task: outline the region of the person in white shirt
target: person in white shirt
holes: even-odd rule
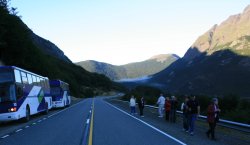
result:
[[[157,117],[163,117],[163,113],[165,102],[165,97],[164,99],[163,95],[162,93],[158,99],[157,103],[159,108],[158,109],[159,116]]]
[[[135,96],[131,96],[130,100],[130,104],[131,112],[132,115],[136,113],[135,112],[136,101],[134,97]]]

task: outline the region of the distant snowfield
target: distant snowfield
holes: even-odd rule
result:
[[[117,80],[114,81],[116,82],[141,82],[146,81],[152,78],[152,76],[142,76],[144,77],[133,78],[129,78]]]

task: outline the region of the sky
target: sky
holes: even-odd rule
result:
[[[246,6],[250,4],[250,0],[11,0],[11,7],[17,7],[18,14],[24,22],[33,32],[57,45],[73,62],[77,62],[87,60],[94,60],[108,63],[116,65],[120,65],[129,63],[142,61],[159,54],[176,54],[182,57],[190,46],[192,45],[197,38],[211,28],[215,24],[219,24],[231,15],[241,13]]]

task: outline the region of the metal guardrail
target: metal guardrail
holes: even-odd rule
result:
[[[221,119],[220,118],[219,122],[218,126],[219,125],[230,128],[246,132],[250,133],[250,130],[247,130],[249,131],[239,129],[225,125],[226,124],[240,127],[248,129],[250,129],[250,125],[248,124],[241,123],[227,120]],[[145,105],[145,107],[156,109],[158,109],[158,107],[150,105]],[[208,119],[207,118],[206,116],[200,115],[199,114],[198,118],[204,120]],[[112,99],[114,100],[126,103],[129,103],[129,101],[125,101],[117,99]],[[182,114],[182,111],[177,111],[178,114]]]

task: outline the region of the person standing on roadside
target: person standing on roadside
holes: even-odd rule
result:
[[[130,99],[130,103],[131,113],[133,116],[135,113],[135,111],[136,101],[133,95],[132,95]]]
[[[211,103],[208,107],[207,114],[207,120],[209,125],[209,129],[206,133],[206,134],[209,139],[211,133],[211,138],[212,140],[216,140],[214,133],[215,131],[216,124],[219,120],[219,113],[221,110],[219,108],[218,104],[218,100],[217,98],[213,98]]]
[[[164,99],[163,94],[160,94],[160,97],[159,97],[157,102],[158,106],[158,110],[159,116],[157,117],[163,117],[163,112],[165,101],[165,97]]]
[[[171,102],[169,97],[166,97],[165,102],[165,115],[166,121],[169,121],[169,117],[171,108]]]
[[[172,96],[171,99],[171,103],[170,118],[170,122],[171,122],[175,123],[176,121],[176,111],[178,103],[175,96]]]
[[[195,96],[192,96],[190,100],[187,102],[188,110],[188,115],[189,131],[190,135],[194,136],[192,135],[194,135],[194,131],[195,121],[196,121],[198,116],[200,115],[200,106],[198,101],[197,101]]]
[[[189,100],[189,97],[185,97],[185,99],[181,106],[181,110],[183,113],[183,131],[189,132],[188,131],[189,127],[188,126],[188,108],[187,104]]]
[[[143,117],[144,117],[143,112],[144,106],[145,104],[144,97],[140,97],[142,98],[138,99],[138,105],[140,113],[140,116]]]

